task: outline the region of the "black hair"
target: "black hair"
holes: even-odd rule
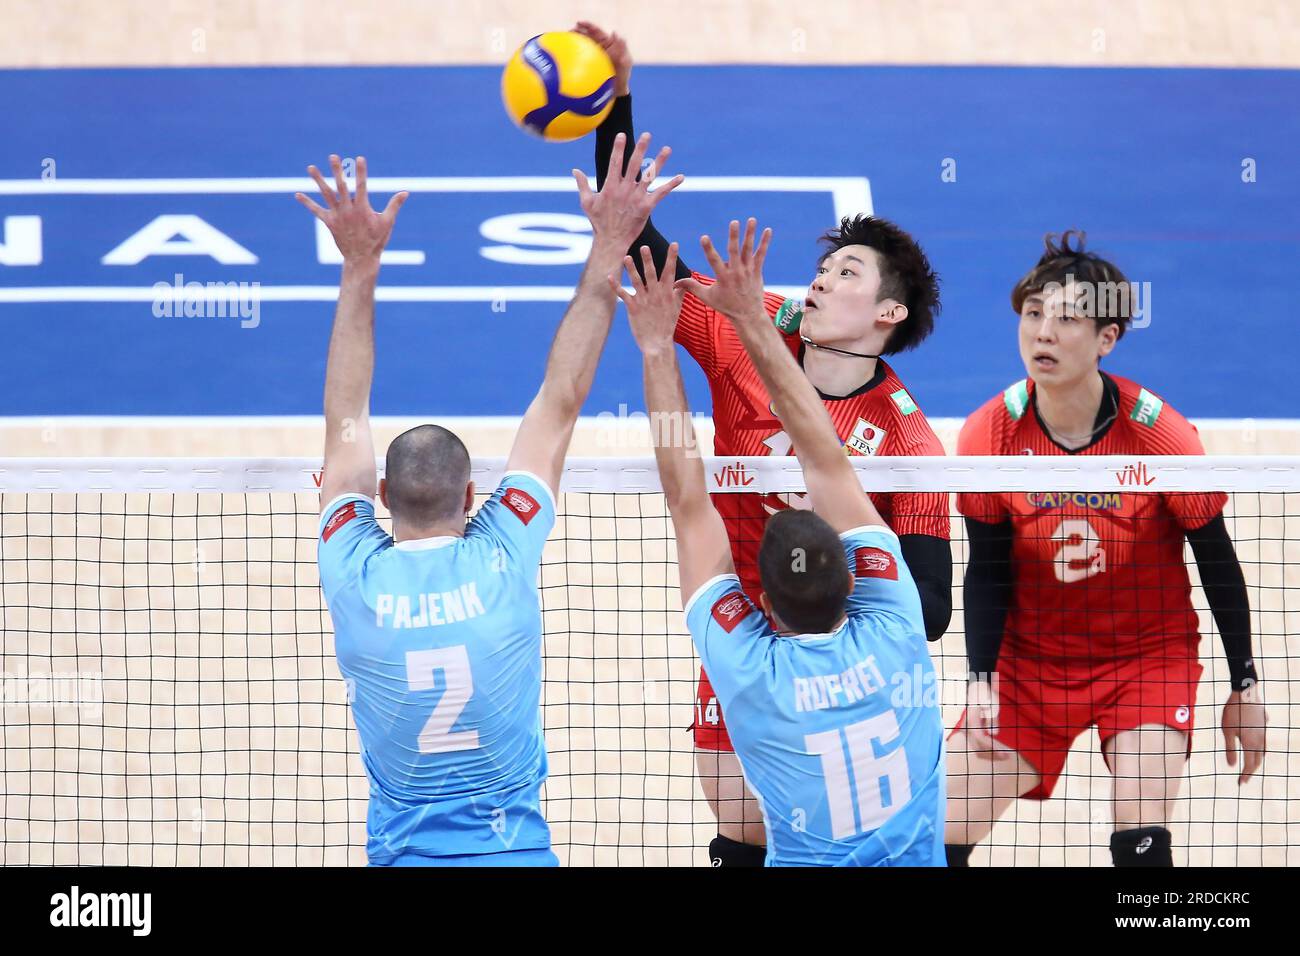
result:
[[[760,546],[758,560],[762,588],[767,595],[773,612],[785,626],[798,633],[820,633],[830,631],[843,617],[850,589],[848,565],[841,539],[824,519],[809,510],[791,509],[776,513],[768,520]]]
[[[1118,337],[1122,337],[1132,320],[1133,289],[1123,273],[1112,263],[1096,254],[1085,251],[1086,232],[1078,230],[1067,230],[1060,234],[1049,233],[1044,238],[1045,249],[1038,262],[1014,287],[1011,294],[1011,303],[1016,314],[1020,314],[1024,301],[1032,295],[1039,294],[1048,284],[1086,283],[1092,294],[1085,296],[1080,304],[1081,312],[1094,319],[1099,330],[1109,324],[1118,325]]]
[[[851,245],[863,245],[875,251],[881,276],[880,299],[893,299],[905,305],[908,311],[907,317],[895,326],[882,352],[887,355],[903,352],[916,347],[933,332],[935,316],[941,311],[939,280],[924,252],[911,235],[890,221],[867,215],[842,218],[838,228],[827,231],[820,240],[826,247],[819,262],[838,249]]]

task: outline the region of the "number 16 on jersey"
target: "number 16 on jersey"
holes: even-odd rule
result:
[[[881,756],[876,755],[876,744],[885,745],[899,737],[899,727],[896,714],[891,710],[843,728],[805,736],[805,743],[808,753],[820,756],[827,794],[833,839],[837,840],[877,829],[910,799],[910,780],[905,750],[899,747]],[[856,790],[856,815],[854,796]]]

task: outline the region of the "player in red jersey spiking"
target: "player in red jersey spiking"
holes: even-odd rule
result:
[[[971,679],[966,710],[949,743],[947,837],[949,865],[966,865],[970,852],[1017,797],[1049,798],[1075,739],[1096,725],[1114,788],[1111,852],[1115,866],[1172,866],[1169,821],[1189,752],[1200,666],[1198,629],[1183,546],[1190,542],[1208,601],[1223,640],[1233,686],[1220,718],[1229,766],[1242,759],[1239,785],[1254,775],[1263,760],[1267,717],[1256,685],[1247,590],[1222,512],[1228,498],[1224,493],[1159,493],[962,493],[956,497],[971,543],[963,596]],[[1019,347],[1028,374],[968,417],[959,439],[960,455],[1199,455],[1204,453],[1195,428],[1155,393],[1098,368],[1130,325],[1132,287],[1114,265],[1083,249],[1083,235],[1047,236],[1045,254],[1012,291],[1012,306],[1019,316]]]
[[[939,308],[938,281],[923,251],[907,233],[890,222],[865,215],[845,218],[823,237],[824,248],[806,298],[790,299],[768,292],[763,303],[826,407],[848,455],[943,455],[943,449],[916,401],[882,357],[912,349],[928,336]],[[720,456],[791,455],[792,445],[771,405],[770,398],[731,323],[688,290],[681,307],[675,338],[702,367],[709,381],[715,426],[714,453]],[[705,794],[719,821],[719,836],[709,847],[714,866],[759,865],[763,862],[765,837],[760,810],[744,784],[721,711],[706,674],[701,669],[694,727],[698,774]],[[932,641],[945,633],[951,614],[951,559],[947,494],[871,494],[871,502],[900,537],[903,556],[919,588],[927,635]],[[715,494],[714,505],[724,518],[736,571],[749,598],[761,607],[757,552],[768,516],[789,507],[807,507],[805,495]],[[603,45],[617,68],[615,106],[597,133],[597,170],[605,169],[616,133],[633,131],[629,80],[632,63],[625,41],[587,22],[574,28]],[[657,269],[663,269],[669,243],[650,222],[632,247],[649,246]],[[679,262],[676,274],[693,290],[711,281]],[[639,253],[632,260],[641,269]]]

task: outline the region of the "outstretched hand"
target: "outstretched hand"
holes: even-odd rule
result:
[[[626,306],[630,325],[639,348],[644,354],[672,346],[681,297],[674,287],[678,248],[677,243],[671,243],[663,269],[656,275],[651,251],[648,246],[641,246],[640,253],[646,279],[642,280],[630,255],[623,259],[633,292],[629,293],[620,285],[616,274],[607,277],[614,291]]]
[[[331,154],[329,160],[335,183],[334,188],[330,187],[317,167],[309,164],[307,171],[315,181],[327,208],[322,207],[302,193],[296,193],[294,197],[327,226],[345,260],[378,259],[389,239],[397,213],[410,194],[404,190],[392,196],[382,213],[376,213],[370,206],[367,191],[367,168],[365,158],[358,156],[356,162],[356,196],[350,194],[343,174],[340,156]]]
[[[611,60],[615,68],[615,95],[620,97],[628,95],[630,91],[630,77],[633,61],[625,39],[615,32],[606,32],[594,23],[587,21],[579,21],[572,30],[591,39],[603,48]]]
[[[744,241],[740,241],[739,221],[730,222],[727,261],[722,259],[708,234],[701,237],[701,245],[716,277],[715,283],[707,285],[692,277],[677,280],[676,287],[679,291],[691,293],[712,308],[728,317],[736,325],[754,321],[767,321],[763,306],[763,285],[762,268],[772,235],[771,228],[764,228],[756,249],[754,243],[757,224],[752,216],[747,222]]]
[[[578,186],[581,206],[591,222],[596,240],[612,243],[621,251],[627,249],[641,232],[653,209],[685,179],[679,174],[652,192],[649,187],[672,154],[666,145],[642,174],[641,165],[651,140],[650,133],[643,133],[638,140],[624,172],[625,134],[619,133],[615,139],[603,188],[598,192],[594,191],[584,173],[576,169],[572,171]]]

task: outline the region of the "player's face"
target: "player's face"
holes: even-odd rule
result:
[[[1078,292],[1072,283],[1028,296],[1022,304],[1019,337],[1020,352],[1028,374],[1037,385],[1055,387],[1068,386],[1096,373],[1100,359],[1112,350],[1117,336],[1117,327],[1113,325],[1100,326],[1077,306]]]
[[[857,342],[868,336],[882,318],[890,325],[899,311],[905,316],[907,310],[893,300],[880,301],[881,278],[876,251],[864,245],[849,245],[834,251],[820,262],[806,299],[801,327],[808,336],[820,344],[834,344],[838,342]]]

